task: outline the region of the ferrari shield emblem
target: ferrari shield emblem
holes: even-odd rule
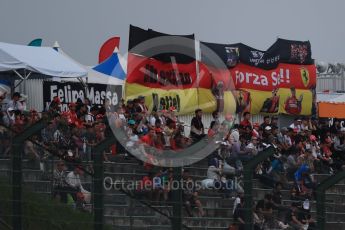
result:
[[[308,86],[310,81],[309,74],[308,70],[305,68],[301,68],[300,70],[302,81],[305,87],[306,87]]]

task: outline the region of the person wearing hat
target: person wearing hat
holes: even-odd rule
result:
[[[49,105],[49,106],[50,107],[45,109],[47,110],[51,113],[59,113],[60,111],[61,100],[60,99],[58,96],[55,96]]]
[[[301,131],[301,126],[302,122],[301,118],[297,117],[294,119],[294,121],[289,127],[295,130],[296,129],[298,133]]]
[[[263,134],[263,139],[267,139],[269,135],[270,136],[272,134],[272,130],[271,126],[265,126]]]

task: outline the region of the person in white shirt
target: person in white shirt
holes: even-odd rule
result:
[[[93,106],[90,110],[90,112],[86,115],[85,116],[85,122],[90,123],[91,123],[95,122],[97,113],[98,113],[98,108],[97,106]]]
[[[15,92],[12,97],[12,100],[9,101],[7,105],[7,108],[13,108],[14,110],[18,110],[22,111],[24,110],[24,106],[22,102],[20,101],[19,101],[21,97],[20,93],[16,92]]]
[[[13,123],[14,125],[15,119],[14,109],[10,107],[11,108],[8,108],[2,119],[3,119],[3,123],[7,126],[9,126],[7,127],[11,126]]]
[[[81,182],[80,175],[83,175],[83,171],[80,166],[76,166],[74,170],[67,174],[66,179],[66,184],[68,185],[70,193],[75,201],[77,201],[77,194],[78,192],[82,192],[84,194],[89,194],[89,192],[85,189],[83,187]]]
[[[293,122],[289,127],[293,129],[297,129],[298,133],[301,132],[302,126],[301,128],[301,124],[302,120],[299,118],[295,118],[294,122]]]

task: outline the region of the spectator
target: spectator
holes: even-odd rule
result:
[[[269,227],[272,226],[273,219],[273,212],[272,195],[270,194],[266,194],[263,200],[258,201],[257,205],[256,206],[256,210],[259,217],[265,224],[265,225]]]
[[[293,202],[291,205],[290,209],[286,217],[286,222],[294,229],[306,229],[306,227],[304,223],[298,218],[299,216],[298,208],[299,204],[297,202]]]
[[[60,160],[59,160],[56,165],[56,168],[54,169],[53,176],[53,198],[57,198],[55,197],[59,196],[61,202],[67,204],[67,191],[66,187],[68,186],[66,182],[66,173],[64,161]]]
[[[18,92],[14,92],[12,96],[12,100],[9,101],[7,105],[7,108],[13,108],[13,110],[17,110],[22,111],[25,109],[24,105],[20,99],[21,99],[21,94]]]
[[[250,139],[252,140],[247,144],[245,148],[245,152],[250,156],[256,156],[258,153],[258,138],[254,136]]]
[[[208,137],[211,138],[215,136],[215,134],[216,136],[220,127],[220,124],[216,121],[212,121],[210,127],[208,131]]]
[[[293,130],[297,130],[298,134],[302,129],[301,126],[301,122],[302,122],[301,118],[297,117],[294,119],[294,121],[289,127],[293,129]]]
[[[204,127],[203,123],[202,122],[202,111],[201,109],[197,109],[196,111],[195,109],[195,118],[194,116],[191,122],[191,130],[190,134],[192,139],[194,143],[199,141],[200,140],[205,136]]]
[[[214,111],[213,113],[212,111],[212,119],[214,119],[210,122],[212,123],[213,121],[219,124],[220,124],[219,117],[219,112],[218,111]]]
[[[278,127],[279,126],[278,121],[278,117],[276,116],[272,116],[270,125],[273,127]]]
[[[66,179],[67,186],[66,188],[69,192],[71,195],[74,201],[77,202],[79,201],[77,195],[78,197],[78,193],[86,194],[90,194],[89,193],[82,185],[81,181],[80,176],[82,176],[84,172],[81,166],[76,166],[74,169],[74,170],[67,174]]]
[[[254,123],[253,126],[252,136],[256,137],[256,138],[260,139],[262,138],[259,131],[260,127],[259,123]]]
[[[233,215],[235,226],[237,226],[237,229],[240,230],[244,230],[245,228],[245,222],[244,205],[244,198],[240,199],[240,202],[236,207]]]
[[[69,110],[68,111],[63,113],[63,116],[65,116],[67,120],[68,123],[71,124],[75,124],[75,123],[77,120],[78,119],[76,111],[76,105],[77,107],[76,103],[72,102],[73,103],[70,103],[68,107],[69,107]]]
[[[138,103],[136,107],[136,112],[139,113],[146,114],[148,111],[148,109],[146,105],[145,104],[145,97],[143,96],[139,96],[138,99]]]
[[[244,112],[243,117],[243,119],[240,124],[241,125],[244,127],[250,127],[251,130],[252,128],[252,126],[250,120],[250,113],[248,112]]]
[[[196,190],[195,184],[193,180],[190,176],[188,176],[184,179],[183,188],[183,199],[184,205],[189,216],[193,216],[193,212],[192,211],[193,207],[197,207],[198,209],[198,216],[202,217],[204,214],[203,208],[198,196],[198,192]]]
[[[262,124],[260,126],[261,129],[264,130],[265,130],[266,126],[270,126],[270,117],[268,116],[264,116],[264,120]]]
[[[152,200],[153,194],[152,196],[153,184],[153,180],[152,182],[153,174],[150,172],[142,178],[139,182],[136,192],[136,196],[140,199],[142,198],[146,198],[150,200]]]
[[[2,123],[3,121],[4,125],[9,127],[13,125],[14,125],[15,121],[15,112],[14,108],[10,107],[9,107],[5,113],[2,118]]]
[[[98,113],[98,107],[96,106],[92,106],[94,107],[91,107],[89,112],[88,113],[85,117],[85,121],[86,123],[90,123],[93,124],[96,120],[96,116]]]

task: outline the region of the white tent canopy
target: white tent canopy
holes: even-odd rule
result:
[[[107,84],[108,85],[124,85],[124,81],[120,79],[101,73],[92,69],[92,67],[86,67],[76,61],[63,51],[59,46],[57,42],[55,42],[54,47],[55,48],[57,48],[59,53],[73,62],[77,65],[83,67],[81,68],[86,68],[86,70],[88,73],[87,83]]]
[[[25,69],[31,72],[38,73],[48,76],[58,77],[63,78],[78,78],[87,76],[87,71],[56,51],[52,48],[48,47],[38,47],[18,45],[11,44],[0,42],[0,72],[9,71],[14,71],[18,75],[19,79],[23,80],[28,78],[30,74],[23,76],[19,74],[17,70]]]

